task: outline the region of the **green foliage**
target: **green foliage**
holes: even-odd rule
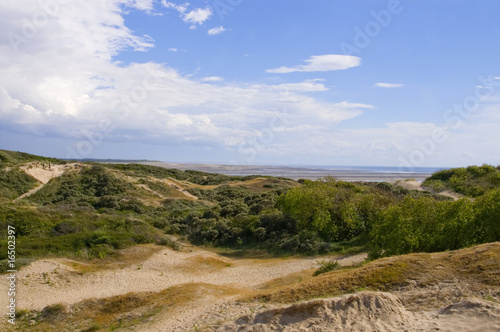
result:
[[[87,258],[96,257],[101,257],[117,249],[140,243],[156,242],[159,233],[149,224],[141,220],[117,214],[96,214],[94,209],[71,206],[51,206],[34,208],[10,204],[1,204],[0,209],[0,231],[1,239],[7,239],[6,232],[8,224],[16,228],[16,253],[18,257],[26,259],[48,255],[78,256]],[[7,240],[0,240],[0,246],[5,247]],[[0,253],[0,260],[6,258],[6,253]]]
[[[458,249],[473,245],[500,240],[500,190],[497,189],[486,194],[473,201],[468,198],[463,198],[457,201],[449,202],[437,201],[426,198],[415,199],[407,198],[401,203],[390,207],[378,214],[371,231],[371,250],[370,254],[371,258],[416,252],[432,252]]]
[[[323,181],[308,181],[301,187],[290,189],[286,194],[279,197],[277,204],[284,214],[289,216],[297,221],[297,226],[299,231],[307,230],[317,232],[325,241],[343,241],[348,240],[369,229],[371,219],[378,209],[386,204],[384,198],[369,188],[353,183],[338,181],[330,178]]]
[[[479,198],[474,202],[475,214],[473,225],[474,242],[477,243],[500,241],[500,188],[489,192],[483,196]]]
[[[57,163],[58,164],[65,164],[66,161],[54,158],[51,158],[34,155],[28,153],[3,150],[0,149],[0,168],[7,166],[12,166],[21,164],[33,161]]]
[[[38,183],[35,179],[27,174],[23,171],[16,168],[14,168],[7,171],[4,169],[0,169],[0,197],[8,200],[12,200],[18,197],[24,193],[35,187]]]
[[[490,190],[500,187],[500,169],[489,165],[483,165],[481,166],[470,166],[466,168],[457,168],[439,171],[433,174],[423,182],[423,185],[431,188],[437,191],[441,191],[449,189],[470,197],[477,197],[483,195]]]
[[[452,188],[476,197],[475,201],[464,199],[454,202],[428,192],[408,190],[389,183],[356,183],[339,181],[329,178],[314,181],[304,180],[299,183],[280,178],[257,179],[193,171],[183,171],[139,164],[101,164],[87,163],[81,169],[70,171],[52,180],[30,197],[15,203],[11,201],[35,186],[37,181],[18,169],[18,165],[30,161],[64,162],[26,154],[0,150],[0,236],[6,235],[7,225],[16,226],[17,252],[23,259],[53,255],[103,258],[117,249],[140,243],[158,243],[175,246],[175,241],[164,233],[180,235],[195,244],[240,248],[253,248],[288,254],[292,253],[305,254],[326,253],[332,250],[347,252],[365,247],[370,240],[371,257],[377,257],[419,251],[451,250],[483,242],[500,240],[500,169],[485,165],[437,172],[425,182],[437,190]],[[162,180],[169,178],[213,187],[188,189],[200,200],[186,200]],[[139,185],[144,185],[167,198],[160,205],[157,197]],[[131,177],[138,180],[139,186],[127,181]],[[6,256],[0,252],[0,269]],[[0,245],[7,244],[0,238]]]
[[[129,174],[144,176],[150,176],[158,178],[170,178],[187,181],[201,185],[217,185],[232,181],[242,181],[255,178],[257,176],[248,176],[244,177],[238,176],[229,176],[221,174],[212,173],[190,170],[183,171],[176,169],[169,169],[161,167],[139,164],[106,164],[107,167],[127,172]]]
[[[313,275],[314,276],[315,276],[328,272],[341,269],[341,268],[340,264],[336,261],[335,260],[331,260],[327,261],[324,260],[320,262],[320,268],[315,271]]]
[[[131,184],[119,179],[101,165],[93,165],[90,167],[84,167],[79,171],[69,172],[60,177],[53,179],[40,190],[28,198],[31,201],[43,204],[69,204],[81,206],[92,206],[96,208],[106,208],[124,210],[131,210],[140,212],[142,208],[142,204],[135,199],[131,198],[124,199],[124,195],[133,189]]]

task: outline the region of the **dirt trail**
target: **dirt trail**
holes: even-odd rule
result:
[[[395,185],[402,187],[409,190],[423,191],[426,190],[430,191],[434,193],[452,198],[453,200],[457,200],[463,197],[464,196],[460,194],[449,190],[438,192],[435,191],[429,188],[425,187],[422,186],[421,182],[420,182],[413,180],[400,180],[395,182]]]
[[[48,163],[34,162],[29,162],[19,168],[41,183],[36,187],[23,194],[15,199],[14,202],[18,201],[33,194],[44,187],[50,180],[56,177],[63,175],[67,171],[76,169],[83,166],[77,163],[66,164],[60,165],[56,165]]]

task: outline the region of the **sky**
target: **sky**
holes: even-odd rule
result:
[[[149,0],[1,0],[0,5],[0,148],[62,158],[146,159],[174,162],[236,164],[351,166],[450,167],[500,163],[500,2],[496,0],[385,0],[215,0],[203,1]]]

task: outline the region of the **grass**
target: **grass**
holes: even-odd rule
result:
[[[313,275],[314,276],[315,276],[328,272],[341,269],[341,268],[340,264],[336,261],[335,260],[327,261],[323,260],[319,262],[320,266],[320,268],[315,271]]]
[[[359,289],[381,291],[393,291],[409,284],[411,281],[422,288],[451,280],[458,280],[467,284],[471,292],[480,292],[483,288],[500,287],[500,243],[496,242],[451,252],[433,253],[422,253],[397,256],[376,260],[357,268],[331,271],[303,281],[299,284],[292,284],[277,288],[264,290],[246,299],[277,303],[293,303],[299,301],[336,296],[355,292]]]

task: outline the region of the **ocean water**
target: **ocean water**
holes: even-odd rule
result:
[[[294,179],[316,179],[330,176],[340,180],[355,181],[392,181],[406,179],[414,179],[418,181],[422,181],[433,173],[446,168],[430,167],[416,167],[412,169],[402,169],[399,167],[375,166],[275,166],[253,165],[225,165],[203,164],[182,164],[156,163],[156,165],[168,168],[176,168],[184,170],[190,169],[200,171],[242,176],[257,175],[283,177]]]

